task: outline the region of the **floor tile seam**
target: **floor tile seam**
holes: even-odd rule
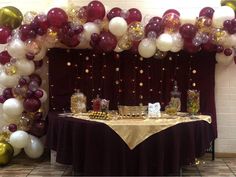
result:
[[[223,161],[232,173],[235,177],[236,175],[235,173],[231,168],[225,161],[225,159],[223,159]]]

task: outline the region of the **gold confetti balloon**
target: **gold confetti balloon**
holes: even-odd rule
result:
[[[20,10],[15,7],[11,6],[7,6],[0,9],[0,26],[6,26],[11,28],[14,29],[20,26],[23,19],[23,16]]]
[[[5,64],[4,68],[5,67],[4,69],[6,74],[11,76],[15,74],[16,74],[17,70],[16,66],[10,63],[6,63],[8,64]]]
[[[128,36],[131,41],[139,41],[143,39],[145,34],[144,30],[144,26],[139,22],[134,22],[130,24],[128,28],[127,33]]]
[[[0,166],[3,166],[9,164],[9,163],[12,159],[13,158],[14,150],[13,148],[8,142],[4,141],[0,141]]]
[[[228,37],[228,33],[224,30],[219,28],[214,30],[211,32],[211,39],[214,44],[223,44],[227,38]]]
[[[118,42],[118,47],[119,47],[123,50],[129,50],[132,46],[132,42],[129,38],[128,35],[126,35],[122,36],[122,37]]]
[[[180,21],[179,15],[178,15],[174,13],[168,13],[163,17],[162,22],[166,32],[171,33],[178,31],[179,28],[181,24]]]
[[[209,34],[211,31],[212,20],[209,18],[204,16],[202,17],[197,18],[197,19],[195,24],[198,29],[199,32],[200,30],[200,32]]]

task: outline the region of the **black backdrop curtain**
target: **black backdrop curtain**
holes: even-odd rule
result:
[[[204,51],[192,54],[182,51],[178,53],[173,53],[169,52],[165,58],[161,59],[152,58],[148,59],[144,59],[138,55],[130,52],[114,53],[116,52],[96,54],[92,50],[60,49],[50,49],[47,55],[49,59],[50,111],[68,111],[70,108],[70,97],[74,92],[75,89],[79,89],[87,96],[87,108],[91,109],[92,104],[91,101],[98,94],[103,98],[110,100],[110,109],[117,109],[117,105],[146,105],[150,102],[160,102],[163,110],[170,100],[170,95],[175,79],[178,83],[179,89],[181,92],[182,111],[186,111],[187,89],[194,89],[200,90],[200,101],[201,113],[210,114],[212,117],[212,123],[215,139],[217,136],[216,115],[215,104],[215,53],[204,52]]]

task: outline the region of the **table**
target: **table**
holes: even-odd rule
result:
[[[203,155],[213,139],[211,125],[205,121],[200,121],[178,124],[162,131],[151,136],[131,150],[127,145],[110,127],[103,123],[80,119],[76,119],[72,117],[59,117],[57,112],[50,112],[48,116],[49,120],[49,125],[47,137],[47,144],[48,148],[57,151],[57,162],[65,164],[71,164],[73,167],[84,175],[153,175],[165,175],[169,174],[176,175],[178,174],[182,165],[186,165],[194,162],[196,157]]]

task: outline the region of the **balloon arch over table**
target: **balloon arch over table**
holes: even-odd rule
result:
[[[42,88],[42,78],[35,71],[40,70],[43,64],[43,60],[48,49],[56,47],[75,48],[83,49],[90,48],[97,52],[120,52],[127,50],[138,53],[144,58],[151,58],[149,57],[162,58],[168,51],[175,52],[185,50],[191,53],[195,53],[201,50],[211,51],[216,51],[216,60],[220,63],[226,65],[230,64],[235,56],[236,40],[236,20],[234,10],[228,6],[222,6],[216,9],[210,7],[206,7],[201,10],[198,17],[192,20],[182,18],[181,13],[174,9],[170,9],[165,12],[162,17],[143,18],[141,13],[137,8],[132,8],[126,11],[118,7],[112,8],[107,14],[103,4],[98,1],[92,1],[87,6],[79,7],[71,6],[65,9],[57,8],[53,8],[46,14],[40,14],[30,11],[23,16],[21,12],[16,8],[11,6],[4,7],[0,9],[0,44],[5,44],[5,48],[0,54],[0,85],[1,89],[0,102],[1,107],[0,118],[0,146],[5,143],[9,142],[8,147],[14,148],[15,156],[22,147],[30,158],[37,158],[41,156],[43,152],[43,146],[38,138],[44,135],[46,130],[45,126],[44,113],[41,108],[45,103],[47,99],[47,93]],[[10,149],[8,156],[12,157],[14,151]]]

